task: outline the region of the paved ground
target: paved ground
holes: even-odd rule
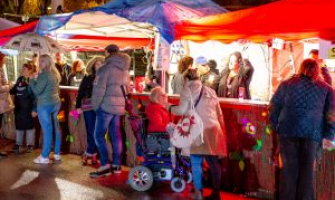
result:
[[[81,165],[80,156],[70,154],[62,156],[62,163],[58,164],[41,165],[33,164],[32,160],[39,155],[40,150],[36,150],[32,153],[17,154],[10,154],[6,157],[0,158],[0,200],[101,200],[105,199],[112,200],[132,199],[137,200],[175,200],[188,199],[191,188],[189,185],[183,193],[175,193],[171,191],[168,183],[158,183],[148,192],[137,192],[131,189],[126,183],[128,168],[123,168],[122,174],[115,174],[105,178],[94,179],[90,179],[88,174],[95,170],[93,167]],[[0,139],[0,151],[8,150],[12,147],[12,142]],[[241,200],[245,198],[230,194],[222,193],[222,199],[229,200]],[[208,194],[210,191],[206,189],[205,193]]]

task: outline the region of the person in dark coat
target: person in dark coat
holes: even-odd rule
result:
[[[24,138],[24,133],[26,130],[26,138],[27,152],[32,152],[34,146],[35,140],[34,118],[37,116],[36,105],[36,101],[35,97],[33,93],[29,87],[29,75],[36,73],[37,69],[36,65],[31,62],[23,65],[21,71],[21,76],[17,80],[15,85],[10,89],[10,94],[15,96],[14,102],[15,106],[14,112],[15,116],[16,134],[16,143],[12,150],[16,153],[20,153],[20,149],[23,144]]]
[[[84,107],[88,105],[83,105],[83,99],[91,99],[92,95],[93,87],[93,83],[95,79],[96,71],[101,67],[104,62],[104,58],[98,56],[93,58],[88,62],[86,70],[87,73],[82,80],[80,84],[76,101],[76,108],[78,113],[81,114],[83,113],[84,117],[87,136],[87,147],[85,152],[82,158],[82,164],[86,165],[90,159],[92,165],[97,163],[97,149],[94,138],[95,123],[96,119],[96,113],[92,108]]]
[[[279,137],[279,150],[282,162],[279,200],[298,200],[296,199],[310,200],[314,200],[314,163],[316,156],[318,146],[322,142],[324,148],[331,148],[335,131],[334,96],[334,92],[330,85],[324,82],[320,77],[320,69],[317,61],[313,59],[305,59],[301,65],[298,74],[281,83],[270,101],[269,114],[269,121],[272,129],[278,133]]]
[[[253,73],[254,69],[249,60],[245,59],[242,59],[242,56],[240,52],[235,52],[230,55],[229,60],[228,66],[227,66],[221,71],[219,75],[214,78],[213,85],[214,89],[217,93],[219,97],[236,98],[251,99],[250,92],[249,88]],[[239,93],[240,87],[244,91],[242,95],[241,93],[239,98]]]

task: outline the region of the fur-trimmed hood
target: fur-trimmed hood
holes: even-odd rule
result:
[[[129,70],[130,64],[130,56],[124,53],[118,53],[114,54],[110,55],[112,56],[107,57],[105,61],[105,65],[109,66],[113,66],[118,68],[122,70]]]

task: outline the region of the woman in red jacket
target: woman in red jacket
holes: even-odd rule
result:
[[[162,132],[166,132],[166,127],[169,122],[169,114],[164,105],[167,103],[167,96],[164,91],[161,87],[155,87],[155,88],[151,90],[150,101],[151,101],[146,107],[146,108],[145,112],[148,118],[149,122],[148,129],[148,133]]]

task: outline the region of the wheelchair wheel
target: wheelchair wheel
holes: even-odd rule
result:
[[[139,191],[146,191],[150,189],[152,187],[153,183],[153,175],[150,169],[144,166],[137,166],[133,168],[132,168],[130,172],[129,171],[128,180],[130,185],[134,190]]]
[[[187,184],[191,183],[193,179],[192,173],[191,172],[187,172],[185,175],[184,179]]]
[[[185,187],[186,187],[186,183],[185,182],[182,178],[178,177],[174,177],[171,181],[171,189],[175,192],[179,192],[177,193],[184,191]]]

